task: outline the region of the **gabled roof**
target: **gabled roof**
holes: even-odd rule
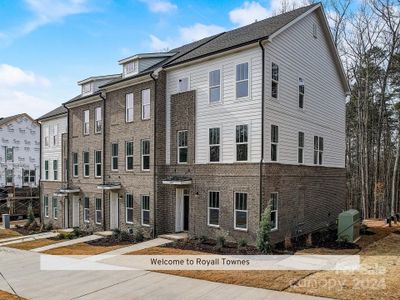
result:
[[[60,106],[55,109],[45,114],[37,119],[37,120],[41,120],[57,116],[68,113],[67,112],[67,110],[64,106]]]
[[[32,121],[34,123],[36,123],[36,121],[26,113],[21,113],[16,115],[5,117],[0,117],[0,126],[6,125],[7,124],[17,119],[22,117],[26,117]]]
[[[68,101],[63,103],[63,106],[82,100],[90,98],[94,96],[99,96],[101,93],[101,91],[97,91],[92,94],[87,95],[83,96],[80,94],[69,100]]]
[[[93,81],[102,80],[107,80],[107,79],[111,80],[115,79],[122,76],[120,75],[122,74],[111,74],[111,75],[93,76],[87,78],[79,81],[78,82],[79,85],[89,82]]]

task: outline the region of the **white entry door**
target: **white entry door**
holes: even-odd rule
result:
[[[177,188],[176,191],[176,226],[175,230],[176,232],[180,232],[184,230],[184,216],[183,211],[184,207],[183,203],[184,203],[183,199],[184,195],[184,189],[180,188]]]
[[[69,200],[66,196],[64,199],[64,228],[68,228],[69,224]]]
[[[72,226],[75,227],[79,227],[79,196],[73,196],[72,201],[73,199],[72,208]]]
[[[112,192],[110,192],[110,230],[118,228],[119,219],[118,216],[119,205],[118,204],[118,193]]]

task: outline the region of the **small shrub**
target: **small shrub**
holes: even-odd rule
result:
[[[247,246],[248,244],[247,240],[244,239],[240,239],[238,242],[238,248],[243,248]]]
[[[53,230],[54,227],[53,226],[52,222],[48,222],[46,226],[45,227],[46,231],[50,231]]]
[[[57,237],[59,240],[63,240],[67,238],[65,237],[66,235],[64,232],[60,232]]]
[[[85,235],[83,231],[78,227],[74,227],[73,230],[73,232],[72,232],[75,237],[80,237]]]
[[[199,242],[202,244],[206,242],[207,241],[207,237],[205,235],[201,235],[199,238]]]
[[[229,232],[225,230],[222,230],[217,234],[216,239],[216,247],[219,249],[223,248],[225,246],[228,235],[229,237]]]
[[[144,234],[142,230],[143,229],[139,229],[135,231],[134,236],[134,241],[137,242],[143,242],[144,240]]]
[[[30,204],[27,211],[27,221],[26,226],[28,227],[35,222],[35,218],[32,206]]]
[[[270,238],[271,227],[270,222],[271,207],[269,204],[263,212],[259,228],[257,231],[257,238],[256,243],[258,250],[264,253],[270,253],[272,249]]]

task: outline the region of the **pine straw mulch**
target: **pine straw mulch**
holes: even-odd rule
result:
[[[0,229],[0,239],[12,238],[13,237],[21,236],[21,234],[14,230],[8,229]]]
[[[30,250],[41,247],[65,241],[66,240],[55,239],[50,238],[46,239],[39,239],[30,241],[22,242],[6,245],[4,247],[12,248],[16,249],[25,250]]]
[[[21,297],[7,292],[5,291],[0,290],[0,299],[3,300],[26,300],[26,298]]]

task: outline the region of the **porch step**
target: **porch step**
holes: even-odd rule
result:
[[[160,238],[162,238],[174,241],[188,239],[189,235],[187,234],[189,233],[183,232],[179,233],[174,233],[164,234],[157,236]]]

